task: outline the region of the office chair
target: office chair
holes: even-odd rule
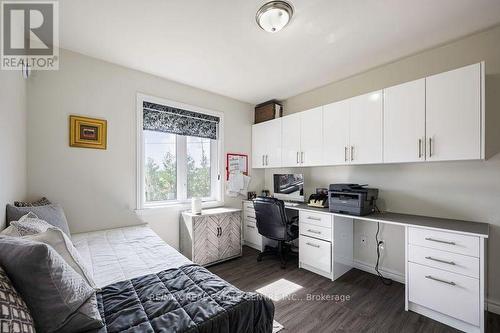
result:
[[[286,263],[291,249],[290,242],[298,238],[299,231],[298,224],[298,216],[290,219],[287,216],[285,209],[284,202],[275,198],[265,197],[258,197],[254,202],[254,206],[256,217],[256,223],[259,234],[267,238],[278,241],[278,247],[274,248],[266,245],[264,251],[259,254],[257,261],[261,261],[263,256],[270,254],[279,255],[282,269],[286,268]]]

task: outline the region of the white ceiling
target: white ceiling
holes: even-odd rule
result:
[[[257,103],[273,98],[284,99],[399,58],[500,23],[500,0],[291,0],[296,11],[290,25],[279,33],[270,34],[263,31],[255,24],[255,13],[265,0],[60,0],[60,34],[62,47],[74,51],[251,103]]]

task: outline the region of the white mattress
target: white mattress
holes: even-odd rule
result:
[[[171,268],[176,268],[192,262],[166,243],[151,229],[146,225],[106,230],[72,235],[72,239],[75,246],[92,272],[97,286],[102,287],[120,281],[162,271]]]

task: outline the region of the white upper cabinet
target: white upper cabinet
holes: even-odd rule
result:
[[[394,163],[485,159],[484,62],[461,68],[348,99],[290,115],[253,126],[252,151],[253,168],[291,167],[304,166]]]
[[[383,162],[383,96],[382,91],[378,91],[355,97],[350,99],[350,140],[350,152],[349,152],[351,164],[374,164]]]
[[[384,89],[384,162],[389,163],[416,162],[425,160],[425,78]]]
[[[342,101],[326,105],[323,108],[323,160],[325,165],[340,165],[349,163],[349,120],[350,104],[349,100]]]
[[[300,124],[301,125],[300,132],[300,160],[302,166],[314,166],[321,165],[323,162],[323,118],[323,107],[318,107],[313,109],[300,113],[301,117]]]
[[[282,118],[276,119],[253,125],[252,128],[252,166],[255,168],[270,168],[281,167],[281,156],[282,144],[281,140],[282,126]]]
[[[295,113],[291,115],[282,118],[282,163],[284,167],[291,166],[299,166],[301,163],[301,158],[300,154],[301,150],[300,145],[300,132],[301,126],[300,122],[301,118],[300,113]]]
[[[483,141],[484,133],[482,129],[484,110],[482,102],[483,84],[484,78],[482,64],[479,63],[426,78],[426,120],[427,142],[427,160],[434,161],[478,159],[484,158],[483,147]]]

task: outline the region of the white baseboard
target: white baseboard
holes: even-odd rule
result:
[[[395,281],[401,283],[405,284],[405,277],[404,273],[401,273],[396,271],[381,267],[379,267],[379,270],[382,275]],[[373,274],[377,275],[373,264],[368,263],[358,260],[353,260],[353,267],[367,272]]]
[[[490,312],[500,315],[500,302],[495,300],[488,299],[487,302],[487,310]]]
[[[404,273],[399,272],[385,268],[380,267],[379,270],[383,276],[391,279],[397,282],[404,284],[405,282],[405,277]],[[376,272],[373,264],[368,263],[358,260],[353,260],[353,267],[364,271],[376,275]],[[487,311],[500,315],[500,301],[489,299],[486,300],[487,306]]]

